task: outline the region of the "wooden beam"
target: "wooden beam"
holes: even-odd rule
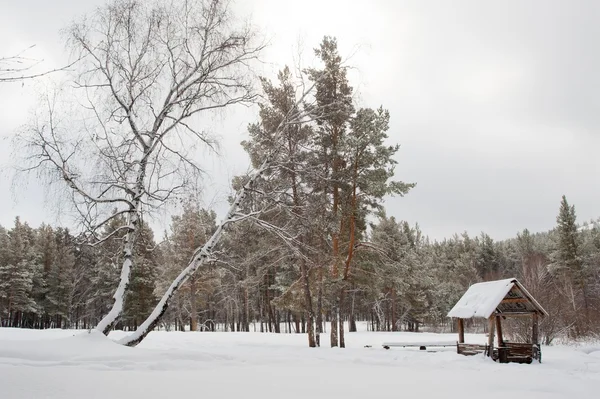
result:
[[[538,319],[538,315],[537,313],[533,313],[532,318],[532,343],[535,344],[539,344],[539,340]]]
[[[458,321],[458,329],[459,339],[459,343],[464,343],[464,320],[461,318],[459,318]]]
[[[501,303],[525,303],[530,302],[529,299],[525,298],[506,298],[502,300]]]
[[[503,345],[503,338],[501,322],[501,315],[500,317],[499,315],[495,317],[497,333],[497,337],[498,347],[502,347]]]
[[[515,317],[524,316],[528,316],[528,317],[535,313],[536,312],[514,312],[506,311],[508,312],[503,312],[499,314],[500,316],[505,317],[509,317],[513,316]]]
[[[494,339],[494,333],[495,321],[494,323],[495,316],[490,316],[489,321],[489,326],[488,331],[489,329],[488,342],[488,357],[492,357],[493,353]]]

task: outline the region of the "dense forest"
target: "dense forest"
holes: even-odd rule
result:
[[[388,135],[391,114],[383,107],[359,107],[335,38],[326,36],[313,52],[319,64],[311,68],[282,69],[274,81],[261,77],[258,97],[250,67],[264,46],[254,43],[250,28],[232,29],[227,6],[219,1],[151,5],[118,0],[65,30],[77,59],[67,88],[46,95],[34,117],[15,141],[24,155],[25,168],[68,190],[82,229],[76,233],[46,225],[34,229],[18,218],[11,229],[0,228],[0,325],[7,327],[42,328],[97,328],[107,334],[112,328],[141,331],[125,344],[136,345],[152,328],[201,331],[249,331],[306,333],[309,346],[319,346],[321,333],[331,334],[331,345],[345,347],[344,330],[356,331],[356,321],[365,321],[375,331],[454,329],[446,314],[472,283],[516,276],[551,314],[541,323],[540,336],[547,345],[558,337],[577,339],[600,334],[600,227],[596,224],[577,225],[575,209],[563,196],[554,231],[534,233],[524,230],[511,240],[495,241],[484,232],[474,238],[465,233],[434,242],[420,228],[386,214],[384,200],[389,196],[407,196],[416,184],[394,180],[399,147]],[[230,211],[220,221],[212,210],[201,208],[191,194],[204,171],[194,155],[199,148],[212,148],[214,141],[195,123],[197,114],[238,105],[258,105],[258,115],[242,145],[252,163],[250,173],[234,177]],[[153,232],[146,222],[153,211],[179,203],[179,214],[173,217],[168,232]],[[519,335],[527,326],[514,323],[506,332]]]
[[[577,228],[573,209],[563,199],[556,229],[548,232],[533,234],[525,230],[512,239],[497,242],[485,233],[473,238],[464,233],[442,241],[431,242],[419,228],[380,213],[377,220],[363,234],[370,248],[358,255],[348,281],[349,287],[340,312],[352,332],[356,320],[368,321],[370,328],[377,331],[417,330],[448,331],[453,329],[446,314],[470,284],[491,279],[517,277],[551,314],[541,324],[541,337],[547,345],[555,338],[597,336],[600,330],[599,304],[600,226],[590,223]],[[0,227],[0,325],[29,328],[93,328],[109,309],[118,280],[121,238],[115,237],[98,246],[86,244],[66,230],[43,225],[35,230],[17,218],[11,230]],[[301,290],[302,274],[295,262],[295,254],[284,242],[254,223],[242,222],[229,231],[210,268],[189,281],[176,297],[162,321],[161,328],[169,330],[224,331],[306,332],[305,299]],[[135,249],[135,264],[125,304],[125,313],[116,328],[132,330],[149,314],[166,288],[188,260],[195,248],[202,243],[215,227],[216,214],[188,203],[180,216],[173,217],[169,232],[159,241],[146,225]],[[322,323],[330,321],[332,309],[331,288],[336,283],[329,269],[324,271],[316,262],[310,269],[311,299],[316,303],[321,300]],[[109,235],[117,226],[107,226],[103,234]]]

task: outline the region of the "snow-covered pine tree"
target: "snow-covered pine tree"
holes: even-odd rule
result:
[[[253,166],[257,168],[266,154],[274,152],[276,146],[280,146],[269,175],[264,178],[262,191],[265,195],[255,199],[262,202],[256,205],[265,207],[266,211],[261,217],[265,225],[279,226],[283,230],[290,232],[290,237],[296,238],[287,241],[288,248],[283,250],[284,257],[278,269],[284,273],[280,276],[275,275],[273,269],[266,276],[274,281],[278,281],[279,291],[287,296],[285,301],[296,308],[303,309],[306,320],[306,328],[309,348],[319,345],[315,335],[315,313],[310,274],[314,264],[308,255],[307,246],[314,245],[310,237],[315,235],[315,223],[318,219],[309,217],[311,206],[310,172],[308,172],[308,159],[311,155],[309,149],[314,138],[314,131],[309,124],[288,124],[277,141],[277,128],[287,115],[292,112],[297,103],[294,79],[289,68],[285,67],[278,75],[278,86],[265,79],[260,80],[268,101],[260,106],[260,122],[249,125],[250,139],[241,143],[252,159]],[[295,283],[287,288],[282,287],[281,282],[286,279]],[[264,303],[271,313],[276,313],[271,308],[270,298]],[[265,293],[269,298],[273,293],[268,288]],[[299,270],[298,277],[294,271]],[[270,239],[278,237],[272,235]],[[277,331],[280,326],[276,324]]]
[[[56,244],[56,257],[47,279],[47,283],[48,291],[47,296],[53,307],[53,312],[48,312],[51,319],[51,325],[55,328],[72,328],[71,324],[74,314],[73,308],[76,288],[76,284],[85,284],[77,280],[75,267],[76,263],[74,237],[71,236],[68,229],[62,228],[57,228],[54,232],[54,237]]]
[[[324,74],[325,78],[319,80],[316,86],[316,98],[318,106],[316,110],[317,128],[317,134],[315,138],[315,144],[320,151],[316,152],[322,175],[321,185],[316,192],[322,193],[329,200],[328,209],[329,215],[324,215],[330,222],[328,234],[331,240],[331,252],[329,256],[330,270],[324,277],[329,277],[334,281],[339,281],[342,268],[343,258],[340,240],[342,219],[341,186],[344,180],[341,142],[344,134],[349,127],[350,118],[354,111],[352,96],[353,89],[350,85],[347,76],[347,69],[343,65],[335,38],[326,36],[322,41],[319,47],[314,50],[315,54],[323,63],[322,69],[312,69],[308,71],[314,82]],[[334,288],[329,294],[329,300],[332,306],[331,313],[330,341],[332,347],[339,346],[339,298],[335,298],[339,295],[339,290]]]
[[[171,262],[176,270],[180,270],[187,265],[195,250],[206,242],[216,229],[216,212],[201,208],[196,201],[187,200],[183,205],[183,213],[172,217],[169,241],[171,245]],[[206,283],[206,275],[196,274],[190,278],[182,288],[178,295],[183,302],[182,310],[186,315],[186,323],[189,321],[191,331],[197,331],[199,314],[201,310],[202,304],[207,302],[204,293],[208,292],[207,287],[202,286]]]
[[[6,325],[14,327],[33,327],[31,314],[36,314],[38,310],[32,294],[36,272],[36,263],[32,252],[33,240],[33,231],[26,223],[22,223],[19,217],[16,217],[13,228],[8,231],[6,257],[4,264],[0,265],[0,293],[4,304],[7,321]]]
[[[129,285],[125,299],[123,318],[122,323],[129,330],[135,330],[151,312],[158,300],[155,292],[157,276],[157,262],[159,258],[154,252],[159,250],[154,240],[154,236],[153,232],[146,224],[142,222],[139,231],[139,235],[134,247],[134,260],[136,267],[132,270]]]
[[[570,305],[570,322],[566,323],[573,326],[571,331],[577,335],[585,334],[586,324],[585,315],[581,316],[582,312],[587,313],[588,307],[587,277],[584,268],[582,253],[582,238],[577,226],[575,209],[574,205],[569,205],[567,198],[563,194],[556,222],[554,246],[551,255],[550,272],[559,280],[558,285],[561,289],[563,295]]]

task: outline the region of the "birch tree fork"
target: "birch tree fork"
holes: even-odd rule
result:
[[[193,156],[199,145],[214,148],[215,142],[199,125],[198,117],[204,112],[252,102],[256,99],[250,65],[263,48],[249,26],[236,27],[225,0],[153,0],[149,1],[115,0],[79,22],[75,23],[65,31],[71,51],[79,61],[70,86],[47,98],[45,108],[21,137],[29,149],[29,170],[37,170],[67,184],[85,230],[92,237],[114,217],[126,215],[127,223],[119,232],[125,231],[123,246],[123,261],[119,284],[114,296],[114,305],[96,328],[107,334],[120,317],[133,263],[133,249],[143,215],[160,207],[193,186],[203,170]],[[60,116],[63,104],[71,104],[68,121]]]

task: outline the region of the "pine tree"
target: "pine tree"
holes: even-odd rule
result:
[[[46,279],[47,283],[47,292],[46,297],[49,307],[46,312],[50,320],[46,321],[56,328],[67,328],[72,312],[72,306],[75,288],[75,282],[73,278],[75,271],[75,259],[73,238],[67,229],[59,228],[54,231],[53,238],[55,245],[55,257],[51,268],[48,272]]]
[[[580,249],[581,244],[576,221],[575,207],[569,205],[565,196],[563,195],[557,221],[557,234],[556,251],[554,255],[554,271],[566,275],[572,279],[574,284],[580,284],[583,278]]]
[[[552,270],[554,274],[570,280],[574,285],[578,278],[578,273],[581,269],[581,260],[579,252],[579,240],[576,222],[575,207],[569,205],[565,196],[563,195],[557,220],[555,250],[553,257]]]
[[[347,79],[347,70],[342,64],[342,59],[338,52],[337,39],[326,36],[321,43],[319,48],[314,50],[316,56],[320,58],[324,65],[322,70],[309,70],[309,75],[317,84],[316,96],[318,107],[318,130],[316,140],[318,158],[322,173],[321,183],[317,190],[331,199],[328,218],[331,222],[330,226],[331,244],[331,266],[330,275],[333,281],[339,280],[342,267],[341,245],[340,241],[342,217],[341,186],[344,179],[343,172],[342,146],[341,142],[346,131],[349,127],[350,118],[354,111],[354,107],[352,103],[352,94],[353,90]],[[339,295],[339,289],[334,287],[332,295],[331,324],[330,332],[331,338],[331,346],[338,346],[339,303],[341,298],[334,298]]]
[[[266,212],[263,217],[270,217],[269,222],[286,226],[287,231],[294,231],[293,235],[297,237],[295,248],[289,250],[289,260],[285,275],[271,277],[277,279],[290,279],[294,282],[297,278],[291,269],[295,268],[299,269],[302,283],[280,291],[286,293],[287,298],[279,298],[298,310],[302,307],[307,322],[308,342],[309,348],[320,344],[315,336],[315,314],[311,287],[315,286],[310,277],[312,266],[307,259],[306,246],[316,245],[310,237],[320,235],[315,233],[315,219],[306,217],[315,203],[311,198],[309,184],[316,179],[308,169],[309,148],[314,136],[314,130],[306,124],[295,124],[286,126],[281,143],[273,143],[273,136],[277,127],[296,102],[294,84],[290,70],[286,66],[278,75],[279,86],[275,85],[266,79],[262,79],[262,85],[269,102],[260,105],[260,122],[249,126],[250,140],[241,143],[253,159],[253,163],[256,167],[260,159],[264,158],[265,152],[272,151],[274,145],[282,145],[274,164],[273,172],[263,184],[265,191],[284,194],[274,195],[278,204],[276,208],[281,212],[275,212],[272,204],[270,204],[271,212]],[[268,308],[272,304],[266,304]]]
[[[35,302],[32,297],[32,293],[34,286],[34,276],[36,271],[35,262],[32,256],[33,233],[30,227],[26,223],[22,224],[18,216],[15,220],[15,227],[8,232],[7,253],[7,261],[0,268],[0,292],[6,307],[6,312],[9,326],[22,327],[32,327],[30,315],[37,313],[37,307]]]
[[[343,317],[347,289],[351,284],[351,270],[357,246],[366,228],[366,218],[369,212],[380,209],[380,203],[385,195],[393,194],[404,195],[415,185],[389,180],[393,175],[396,162],[393,157],[400,146],[385,146],[390,117],[388,111],[381,108],[375,110],[367,108],[356,111],[352,103],[352,88],[348,82],[346,69],[339,54],[336,39],[326,36],[315,53],[325,65],[322,70],[309,70],[309,76],[318,83],[316,97],[319,108],[315,141],[315,169],[322,170],[322,178],[314,189],[314,193],[321,193],[331,200],[328,212],[324,217],[329,223],[329,233],[331,237],[331,280],[330,289],[331,315],[331,345],[344,347]]]
[[[35,250],[38,261],[42,267],[42,275],[43,283],[34,297],[41,312],[41,318],[40,322],[44,328],[49,328],[51,315],[56,313],[56,303],[52,295],[54,290],[50,281],[50,275],[55,266],[57,258],[57,249],[54,230],[46,224],[42,224],[37,230],[36,238],[36,246]]]
[[[172,217],[170,242],[171,246],[172,265],[178,270],[187,265],[195,250],[200,247],[205,243],[216,228],[216,214],[212,211],[201,209],[197,203],[193,201],[187,201],[183,206],[183,214]],[[179,311],[184,311],[189,319],[190,327],[191,331],[198,331],[198,322],[199,308],[202,304],[200,292],[206,276],[198,275],[198,274],[191,277],[180,292],[178,300],[184,307]]]
[[[476,265],[480,278],[485,281],[500,279],[500,272],[499,257],[494,244],[494,240],[486,233],[481,233],[481,236],[479,237],[476,255]]]
[[[152,230],[145,224],[141,222],[139,230],[139,236],[136,241],[134,248],[134,262],[135,266],[132,270],[125,301],[123,317],[123,324],[127,325],[129,329],[136,329],[140,323],[147,318],[158,301],[155,292],[157,273],[157,257],[154,252],[159,250],[155,244]]]
[[[552,262],[550,266],[553,274],[565,282],[565,293],[569,299],[573,307],[573,311],[577,313],[581,301],[584,308],[588,309],[588,296],[586,290],[586,279],[581,252],[581,239],[576,221],[576,216],[575,207],[570,205],[567,201],[566,196],[563,195],[557,219],[555,246],[552,255]]]

